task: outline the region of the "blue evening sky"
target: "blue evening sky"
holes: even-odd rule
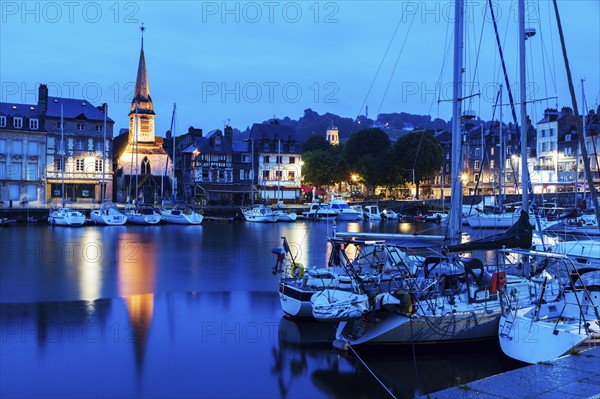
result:
[[[365,113],[365,102],[371,119],[379,113],[406,112],[450,119],[451,107],[448,101],[451,97],[453,1],[259,1],[255,2],[189,1],[116,1],[28,2],[0,1],[0,102],[36,103],[38,83],[48,83],[51,95],[86,99],[96,105],[107,102],[116,130],[128,125],[128,113],[139,59],[141,22],[145,24],[144,44],[151,95],[155,104],[157,136],[170,128],[173,103],[177,103],[176,135],[193,125],[206,131],[223,127],[224,120],[241,129],[274,116],[300,118],[305,108],[352,117]],[[526,1],[527,24],[539,32],[527,44],[529,92],[527,100],[559,97],[531,104],[528,111],[534,121],[540,119],[544,108],[571,105],[552,2],[544,0]],[[503,81],[493,28],[486,0],[466,1],[468,23],[465,29],[465,93],[480,93],[465,105],[487,120],[491,118],[498,84]],[[600,87],[600,2],[596,0],[558,0],[577,97],[581,103],[581,81],[584,77],[588,107],[597,107]],[[514,97],[518,99],[517,24],[517,1],[493,0]]]

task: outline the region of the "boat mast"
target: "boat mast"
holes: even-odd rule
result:
[[[582,130],[583,132],[585,138],[586,130],[586,111],[585,102],[584,83],[585,79],[581,79],[582,101],[582,108],[583,128]],[[585,204],[586,198],[586,185],[585,172],[584,170],[583,191],[583,200]],[[577,182],[578,168],[578,163],[577,166],[576,180]],[[577,185],[576,187],[576,192],[577,190]]]
[[[574,113],[576,117],[576,123],[579,141],[583,158],[584,168],[595,210],[597,220],[600,220],[600,209],[592,175],[589,161],[587,149],[585,145],[585,140],[584,133],[582,130],[581,121],[578,116],[578,109],[575,94],[566,48],[560,17],[556,0],[553,0],[553,2],[561,43],[562,50],[570,92]]]
[[[251,140],[251,159],[252,157],[251,166],[251,172],[250,170],[251,178],[251,204],[253,207],[254,203],[254,137],[252,137]]]
[[[529,208],[528,190],[529,184],[529,179],[527,159],[527,139],[528,125],[526,109],[526,75],[525,52],[525,42],[526,38],[525,25],[525,11],[524,0],[519,0],[518,4],[519,34],[519,58],[520,62],[519,66],[520,72],[520,100],[521,122],[519,127],[520,131],[521,159],[521,179],[522,201],[522,209],[528,212]]]
[[[62,180],[62,189],[61,187],[62,195],[62,206],[64,209],[65,203],[65,153],[64,132],[63,109],[63,105],[61,102],[61,150],[62,148],[61,154],[61,158]]]
[[[176,144],[175,135],[175,130],[176,126],[175,123],[176,107],[176,103],[174,103],[172,119],[172,138],[173,142],[172,157],[172,199],[175,200],[175,142]]]
[[[136,176],[135,177],[135,182],[136,186],[135,187],[135,195],[136,193],[135,199],[137,205],[139,195],[138,191],[139,187],[139,171],[138,166],[139,168],[138,159],[138,141],[139,121],[138,108],[139,104],[136,100],[135,119],[135,172]]]
[[[506,161],[505,160],[506,152],[504,146],[504,140],[502,120],[503,105],[502,98],[503,86],[501,82],[499,92],[499,102],[500,106],[499,113],[499,132],[500,150],[499,163],[500,161],[499,170],[499,181],[498,185],[499,191],[499,209],[502,209],[504,200],[504,170]]]
[[[104,107],[104,114],[103,129],[104,135],[103,133],[102,156],[102,174],[101,195],[101,205],[104,201],[105,182],[106,152],[106,130],[107,108],[107,104],[105,103],[103,109]]]
[[[277,198],[277,202],[282,201],[281,196],[280,186],[281,178],[281,139],[279,139],[278,142],[278,159],[277,157],[278,173],[277,172],[278,177]]]
[[[464,0],[455,0],[454,50],[453,87],[452,141],[452,153],[451,158],[452,169],[451,206],[449,217],[449,238],[452,240],[459,238],[462,214],[462,199],[463,195],[462,188],[462,151],[461,112],[462,90],[462,78],[463,68],[462,64],[463,50],[463,27],[464,21],[463,16]]]

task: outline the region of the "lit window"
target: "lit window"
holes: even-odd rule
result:
[[[295,158],[294,156],[290,156],[289,159],[289,164],[295,164]]]
[[[84,160],[82,159],[77,159],[76,162],[76,171],[79,172],[83,172],[84,170]]]

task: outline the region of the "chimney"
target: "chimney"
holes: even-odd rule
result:
[[[43,116],[45,116],[47,112],[48,108],[48,88],[46,84],[40,84],[38,91],[38,115]]]
[[[232,143],[232,136],[233,130],[231,126],[227,125],[224,129],[224,137],[228,139],[230,143],[231,141]]]

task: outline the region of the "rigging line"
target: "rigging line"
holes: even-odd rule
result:
[[[403,41],[391,74],[386,87],[376,115],[378,118],[379,112],[380,112],[392,81],[394,75],[398,65],[401,56],[410,32],[414,21],[416,17],[417,13],[413,13],[413,18],[412,18]]]
[[[396,399],[396,397],[390,390],[377,376],[374,372],[357,353],[352,346],[346,339],[343,335],[340,334],[341,338],[345,341],[348,346],[348,347],[362,364],[371,374],[376,380],[386,391],[392,398]]]
[[[378,67],[375,75],[367,92],[359,110],[358,114],[359,116],[365,106],[365,105],[377,78],[393,42],[400,26],[402,22],[403,17],[401,17],[398,22],[398,23],[390,40],[383,56]],[[413,17],[414,19],[414,14]]]
[[[441,102],[440,98],[440,94],[442,90],[441,82],[443,77],[443,73],[446,65],[446,63],[449,59],[448,54],[450,50],[453,36],[453,31],[449,33],[450,27],[451,25],[448,21],[447,25],[446,34],[447,41],[445,45],[445,51],[443,55],[441,68],[438,80],[436,89],[438,92],[438,99],[437,103],[438,107],[438,118],[439,116],[439,103]],[[429,113],[430,115],[432,109],[435,102],[435,97],[430,104]]]
[[[485,23],[486,23],[487,7],[484,7],[484,14],[482,20],[481,33],[480,31],[479,44],[476,53],[475,61],[475,65],[473,71],[473,78],[471,86],[471,96],[475,90],[475,84],[476,78],[479,74],[478,66],[479,64],[479,60],[480,54]],[[473,29],[473,33],[475,36],[475,32]],[[472,104],[472,99],[469,103]],[[479,97],[479,104],[481,100]]]
[[[556,62],[554,52],[554,46],[553,31],[554,30],[550,29],[550,44],[552,63],[551,65],[552,69],[552,75],[554,76],[553,80],[554,84],[555,92],[557,92],[556,83],[556,78],[557,74],[556,69]],[[552,11],[550,7],[550,3],[549,1],[545,3],[547,4],[548,26],[553,26],[552,19]],[[556,108],[558,108],[558,99],[556,103]]]

